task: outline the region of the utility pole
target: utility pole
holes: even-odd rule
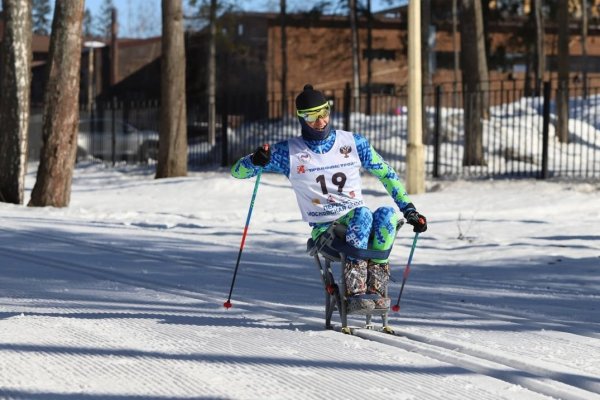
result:
[[[422,85],[421,52],[421,29],[420,25],[421,0],[410,0],[408,8],[408,66],[409,70],[408,89],[408,133],[407,156],[406,189],[409,194],[419,194],[425,192],[425,184],[424,151],[422,141]]]

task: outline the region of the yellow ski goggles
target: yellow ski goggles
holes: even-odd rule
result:
[[[301,110],[297,110],[297,116],[301,117],[306,121],[312,123],[316,121],[320,118],[327,118],[330,114],[330,108],[329,103],[325,103],[325,104],[315,107],[308,109]]]

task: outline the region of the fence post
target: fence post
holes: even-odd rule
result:
[[[543,114],[542,145],[542,162],[541,179],[548,179],[548,158],[549,136],[550,111],[551,91],[551,82],[545,81],[543,87]]]
[[[129,123],[129,113],[131,106],[132,99],[124,99],[122,102],[122,118],[124,122]]]
[[[221,156],[221,167],[227,167],[229,163],[228,156],[228,102],[228,98],[226,94],[223,98],[222,110],[221,115],[222,120],[221,121],[221,149],[222,151]]]
[[[433,178],[439,178],[439,164],[440,142],[441,102],[441,86],[436,84],[435,91],[435,106],[434,137],[434,149],[433,172]]]
[[[351,89],[350,84],[351,83],[347,82],[346,83],[344,91],[344,98],[343,121],[343,129],[347,131],[351,130],[350,129],[350,121],[351,93]]]

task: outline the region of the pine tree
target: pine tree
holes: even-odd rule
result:
[[[90,10],[89,9],[85,9],[83,21],[83,30],[84,36],[88,38],[94,36],[93,27],[93,18]]]
[[[113,0],[105,0],[102,4],[100,9],[100,13],[96,19],[96,32],[98,36],[105,38],[109,38],[111,33],[112,10],[114,7]]]
[[[34,34],[43,35],[49,35],[50,31],[50,17],[51,9],[50,0],[33,0],[32,5],[32,26]]]

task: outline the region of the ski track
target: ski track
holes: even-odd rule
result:
[[[44,243],[54,256],[28,255],[26,249],[0,247],[4,259],[12,258],[48,268],[67,270],[106,281],[111,290],[142,290],[148,297],[178,297],[178,307],[136,306],[118,302],[108,304],[114,311],[106,312],[107,303],[78,303],[65,307],[62,300],[50,308],[48,302],[3,300],[0,313],[28,313],[27,317],[17,315],[10,317],[11,322],[23,325],[22,343],[5,344],[1,347],[3,363],[20,368],[9,375],[26,377],[31,365],[39,365],[35,371],[40,377],[35,383],[24,379],[1,384],[0,397],[21,398],[20,393],[58,393],[65,389],[57,382],[64,373],[77,383],[75,391],[101,393],[108,397],[143,393],[145,398],[184,398],[201,392],[207,398],[277,398],[278,385],[285,385],[309,400],[327,397],[395,396],[394,388],[403,388],[403,399],[424,398],[421,391],[440,370],[445,372],[443,399],[543,398],[599,399],[600,381],[595,374],[600,363],[600,342],[594,338],[557,331],[518,331],[507,343],[495,340],[492,332],[468,329],[468,320],[481,320],[488,311],[474,305],[454,306],[442,304],[440,312],[449,326],[419,325],[417,318],[407,319],[394,336],[363,330],[356,331],[356,336],[343,336],[337,332],[314,330],[315,325],[322,325],[323,308],[315,306],[305,308],[258,301],[243,295],[236,298],[236,309],[225,312],[213,302],[222,295],[222,287],[198,293],[196,283],[172,284],[152,272],[163,264],[183,270],[201,268],[197,260],[171,256],[118,245],[28,231],[0,228],[0,233],[25,236]],[[102,259],[109,259],[106,253],[114,256],[114,261],[101,266],[68,261],[68,251],[76,242],[78,250],[103,253]],[[286,282],[285,271],[279,276],[261,274],[261,262],[247,261],[243,279],[259,279],[280,283]],[[494,323],[514,324],[516,318],[526,318],[528,327],[546,326],[542,318],[531,321],[528,313],[493,314]],[[566,341],[559,348],[569,350],[569,359],[587,360],[576,366],[561,362],[560,354],[549,352],[557,341]],[[210,273],[230,277],[231,266],[210,259]],[[188,326],[225,318],[227,325],[210,325],[199,334]],[[331,376],[329,385],[312,387],[310,378],[316,374]],[[297,280],[294,285],[321,288],[316,271],[313,279]],[[269,341],[258,340],[262,335],[243,335],[249,329],[263,331]],[[340,360],[339,346],[352,350],[345,360]],[[293,343],[320,342],[301,351]],[[335,382],[341,369],[347,384],[342,387]],[[231,380],[237,381],[236,389],[221,389]],[[199,370],[206,376],[207,363],[211,371],[207,379],[198,379]],[[156,370],[160,372],[161,385],[154,384]],[[417,307],[426,307],[426,301],[412,300]],[[155,323],[174,313],[173,321]],[[126,272],[114,270],[116,265],[127,265]],[[86,385],[89,374],[99,377]],[[280,324],[279,330],[260,326],[267,324],[271,326]],[[551,359],[538,359],[541,353],[550,355]],[[41,338],[35,333],[46,330],[48,334]],[[234,355],[240,345],[243,356]],[[300,262],[312,263],[307,255]],[[184,342],[186,353],[180,352]],[[53,371],[57,366],[63,373]]]

